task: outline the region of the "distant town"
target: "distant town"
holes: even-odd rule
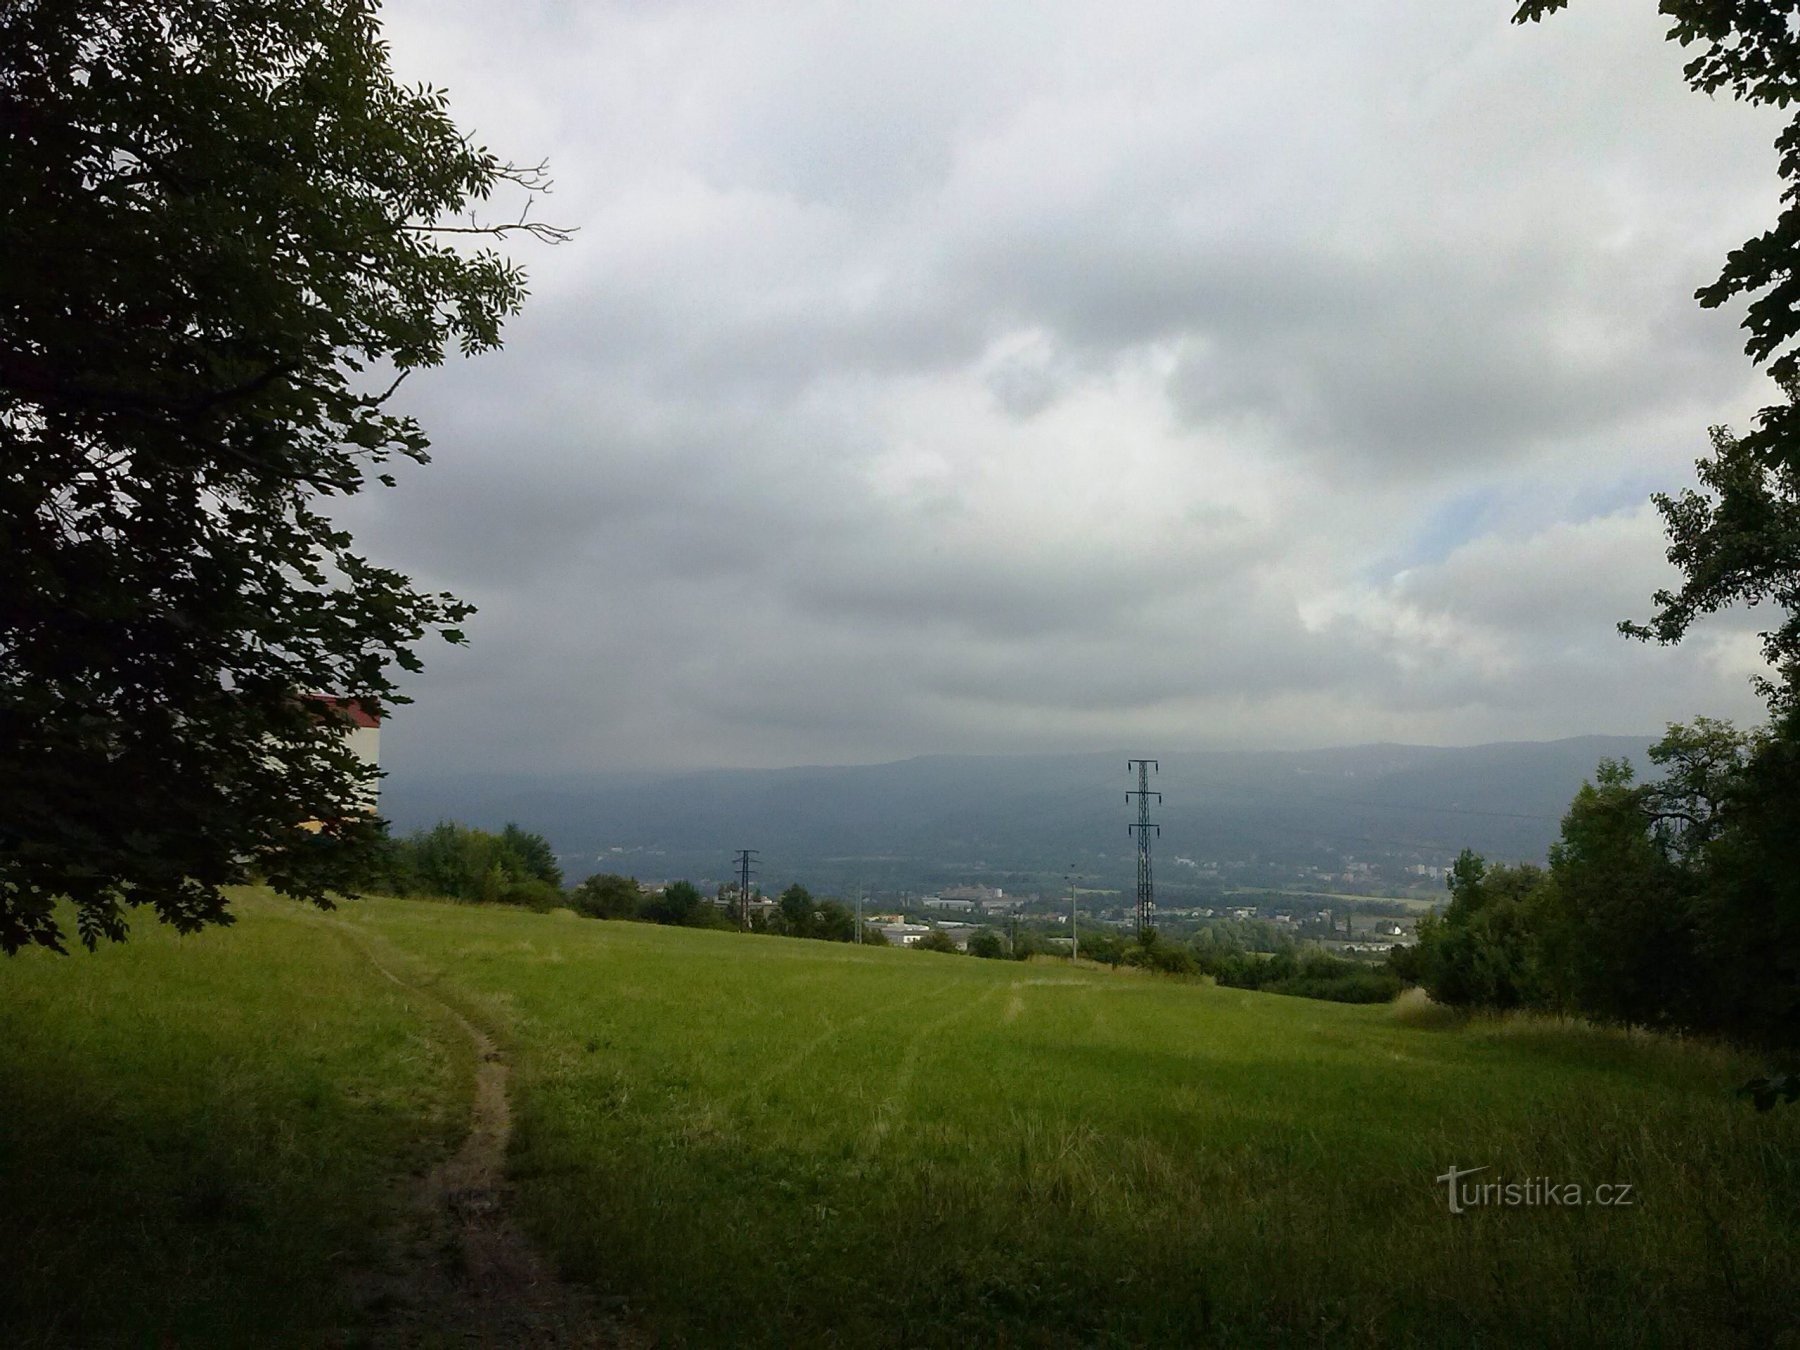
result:
[[[1215,903],[1198,904],[1182,901],[1156,906],[1156,930],[1167,939],[1187,940],[1209,929],[1249,951],[1270,951],[1300,943],[1315,945],[1335,955],[1375,960],[1412,941],[1417,917],[1430,911],[1443,887],[1444,868],[1420,865],[1409,877],[1432,887],[1427,893],[1400,895],[1244,889],[1223,892]],[[961,950],[981,931],[999,931],[1009,948],[1021,943],[1049,952],[1068,952],[1072,920],[1076,936],[1131,933],[1135,920],[1135,897],[1117,889],[1095,889],[1078,885],[1059,894],[1041,889],[1025,892],[980,884],[946,885],[934,892],[876,892],[820,895],[858,913],[863,932],[877,933],[892,946],[914,946],[935,930],[944,933]],[[711,903],[736,913],[736,886],[715,880],[702,883]],[[1319,885],[1371,885],[1366,865],[1353,873],[1308,876]],[[776,899],[754,886],[747,913],[767,917],[778,907]],[[645,895],[658,895],[670,882],[642,882]],[[1176,859],[1193,867],[1215,866]]]

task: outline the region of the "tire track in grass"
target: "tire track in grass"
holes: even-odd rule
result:
[[[344,1344],[420,1348],[451,1344],[538,1349],[622,1346],[633,1343],[617,1310],[603,1311],[587,1292],[563,1283],[519,1227],[512,1214],[513,1191],[504,1174],[512,1117],[507,1091],[510,1067],[495,1038],[423,983],[400,974],[377,954],[374,943],[383,941],[341,920],[309,917],[306,921],[330,928],[385,979],[429,1005],[433,1015],[457,1028],[473,1050],[476,1068],[469,1132],[456,1152],[414,1184],[403,1232],[392,1235],[385,1269],[354,1272],[351,1281],[353,1301],[370,1316],[370,1324],[346,1335]]]
[[[793,1076],[824,1047],[879,1015],[891,1015],[917,1003],[930,1001],[954,986],[952,981],[868,1009],[840,1023],[824,1015],[822,1029],[797,1047],[781,1061],[748,1080],[727,1099],[730,1105],[741,1106],[756,1098],[764,1096],[778,1083]]]
[[[880,1146],[908,1095],[920,1061],[931,1040],[955,1023],[969,1017],[985,1004],[995,999],[1004,986],[993,984],[981,994],[944,1016],[919,1027],[909,1039],[893,1078],[889,1093],[877,1106],[859,1144],[859,1159],[866,1163]]]

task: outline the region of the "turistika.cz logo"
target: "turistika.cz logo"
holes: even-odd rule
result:
[[[1512,1181],[1496,1178],[1473,1181],[1464,1180],[1490,1170],[1491,1164],[1476,1168],[1462,1169],[1453,1166],[1434,1180],[1445,1186],[1450,1212],[1459,1214],[1473,1208],[1580,1207],[1588,1205],[1611,1207],[1628,1207],[1634,1203],[1633,1185],[1629,1183],[1602,1183],[1590,1191],[1580,1183],[1556,1181],[1545,1176]]]

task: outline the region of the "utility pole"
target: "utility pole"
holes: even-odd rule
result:
[[[752,876],[756,865],[756,856],[759,851],[751,849],[741,849],[734,855],[733,864],[738,873],[739,881],[739,900],[741,925],[747,932],[750,926],[750,889]]]
[[[1070,911],[1071,956],[1072,964],[1079,959],[1077,903],[1077,894],[1075,865],[1072,861],[1067,871]]]
[[[863,943],[863,926],[862,913],[863,891],[862,883],[858,882],[855,893],[855,940],[857,944]]]
[[[1160,805],[1162,794],[1148,790],[1148,773],[1153,770],[1160,771],[1156,760],[1132,759],[1128,761],[1128,772],[1135,769],[1138,783],[1136,791],[1126,793],[1128,803],[1136,797],[1138,812],[1137,822],[1128,826],[1128,832],[1137,835],[1137,901],[1136,928],[1138,938],[1141,942],[1147,933],[1153,931],[1155,914],[1151,856],[1151,830],[1160,836],[1160,826],[1149,820],[1149,801],[1153,795]]]

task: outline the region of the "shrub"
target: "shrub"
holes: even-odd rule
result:
[[[1390,1012],[1391,1018],[1402,1025],[1424,1030],[1446,1029],[1461,1024],[1466,1017],[1458,1010],[1433,1001],[1423,988],[1412,987],[1404,990],[1392,1001]]]
[[[970,937],[967,949],[970,955],[986,959],[998,959],[1006,954],[1003,942],[998,933],[991,929],[983,928]]]
[[[586,878],[573,892],[571,902],[576,910],[587,917],[603,919],[633,919],[638,917],[644,899],[636,879],[613,874],[599,874]]]
[[[524,907],[540,913],[546,913],[563,905],[565,901],[564,893],[557,887],[537,877],[508,883],[501,891],[498,898],[499,903]]]
[[[659,893],[650,898],[641,908],[641,916],[657,924],[676,926],[699,926],[705,924],[706,918],[700,913],[704,909],[710,910],[698,889],[691,883],[684,880],[670,883]]]
[[[444,820],[436,826],[391,842],[385,852],[382,881],[396,894],[433,896],[470,901],[525,904],[537,904],[545,892],[524,884],[536,881],[560,893],[562,877],[546,839],[510,823],[498,834]]]

